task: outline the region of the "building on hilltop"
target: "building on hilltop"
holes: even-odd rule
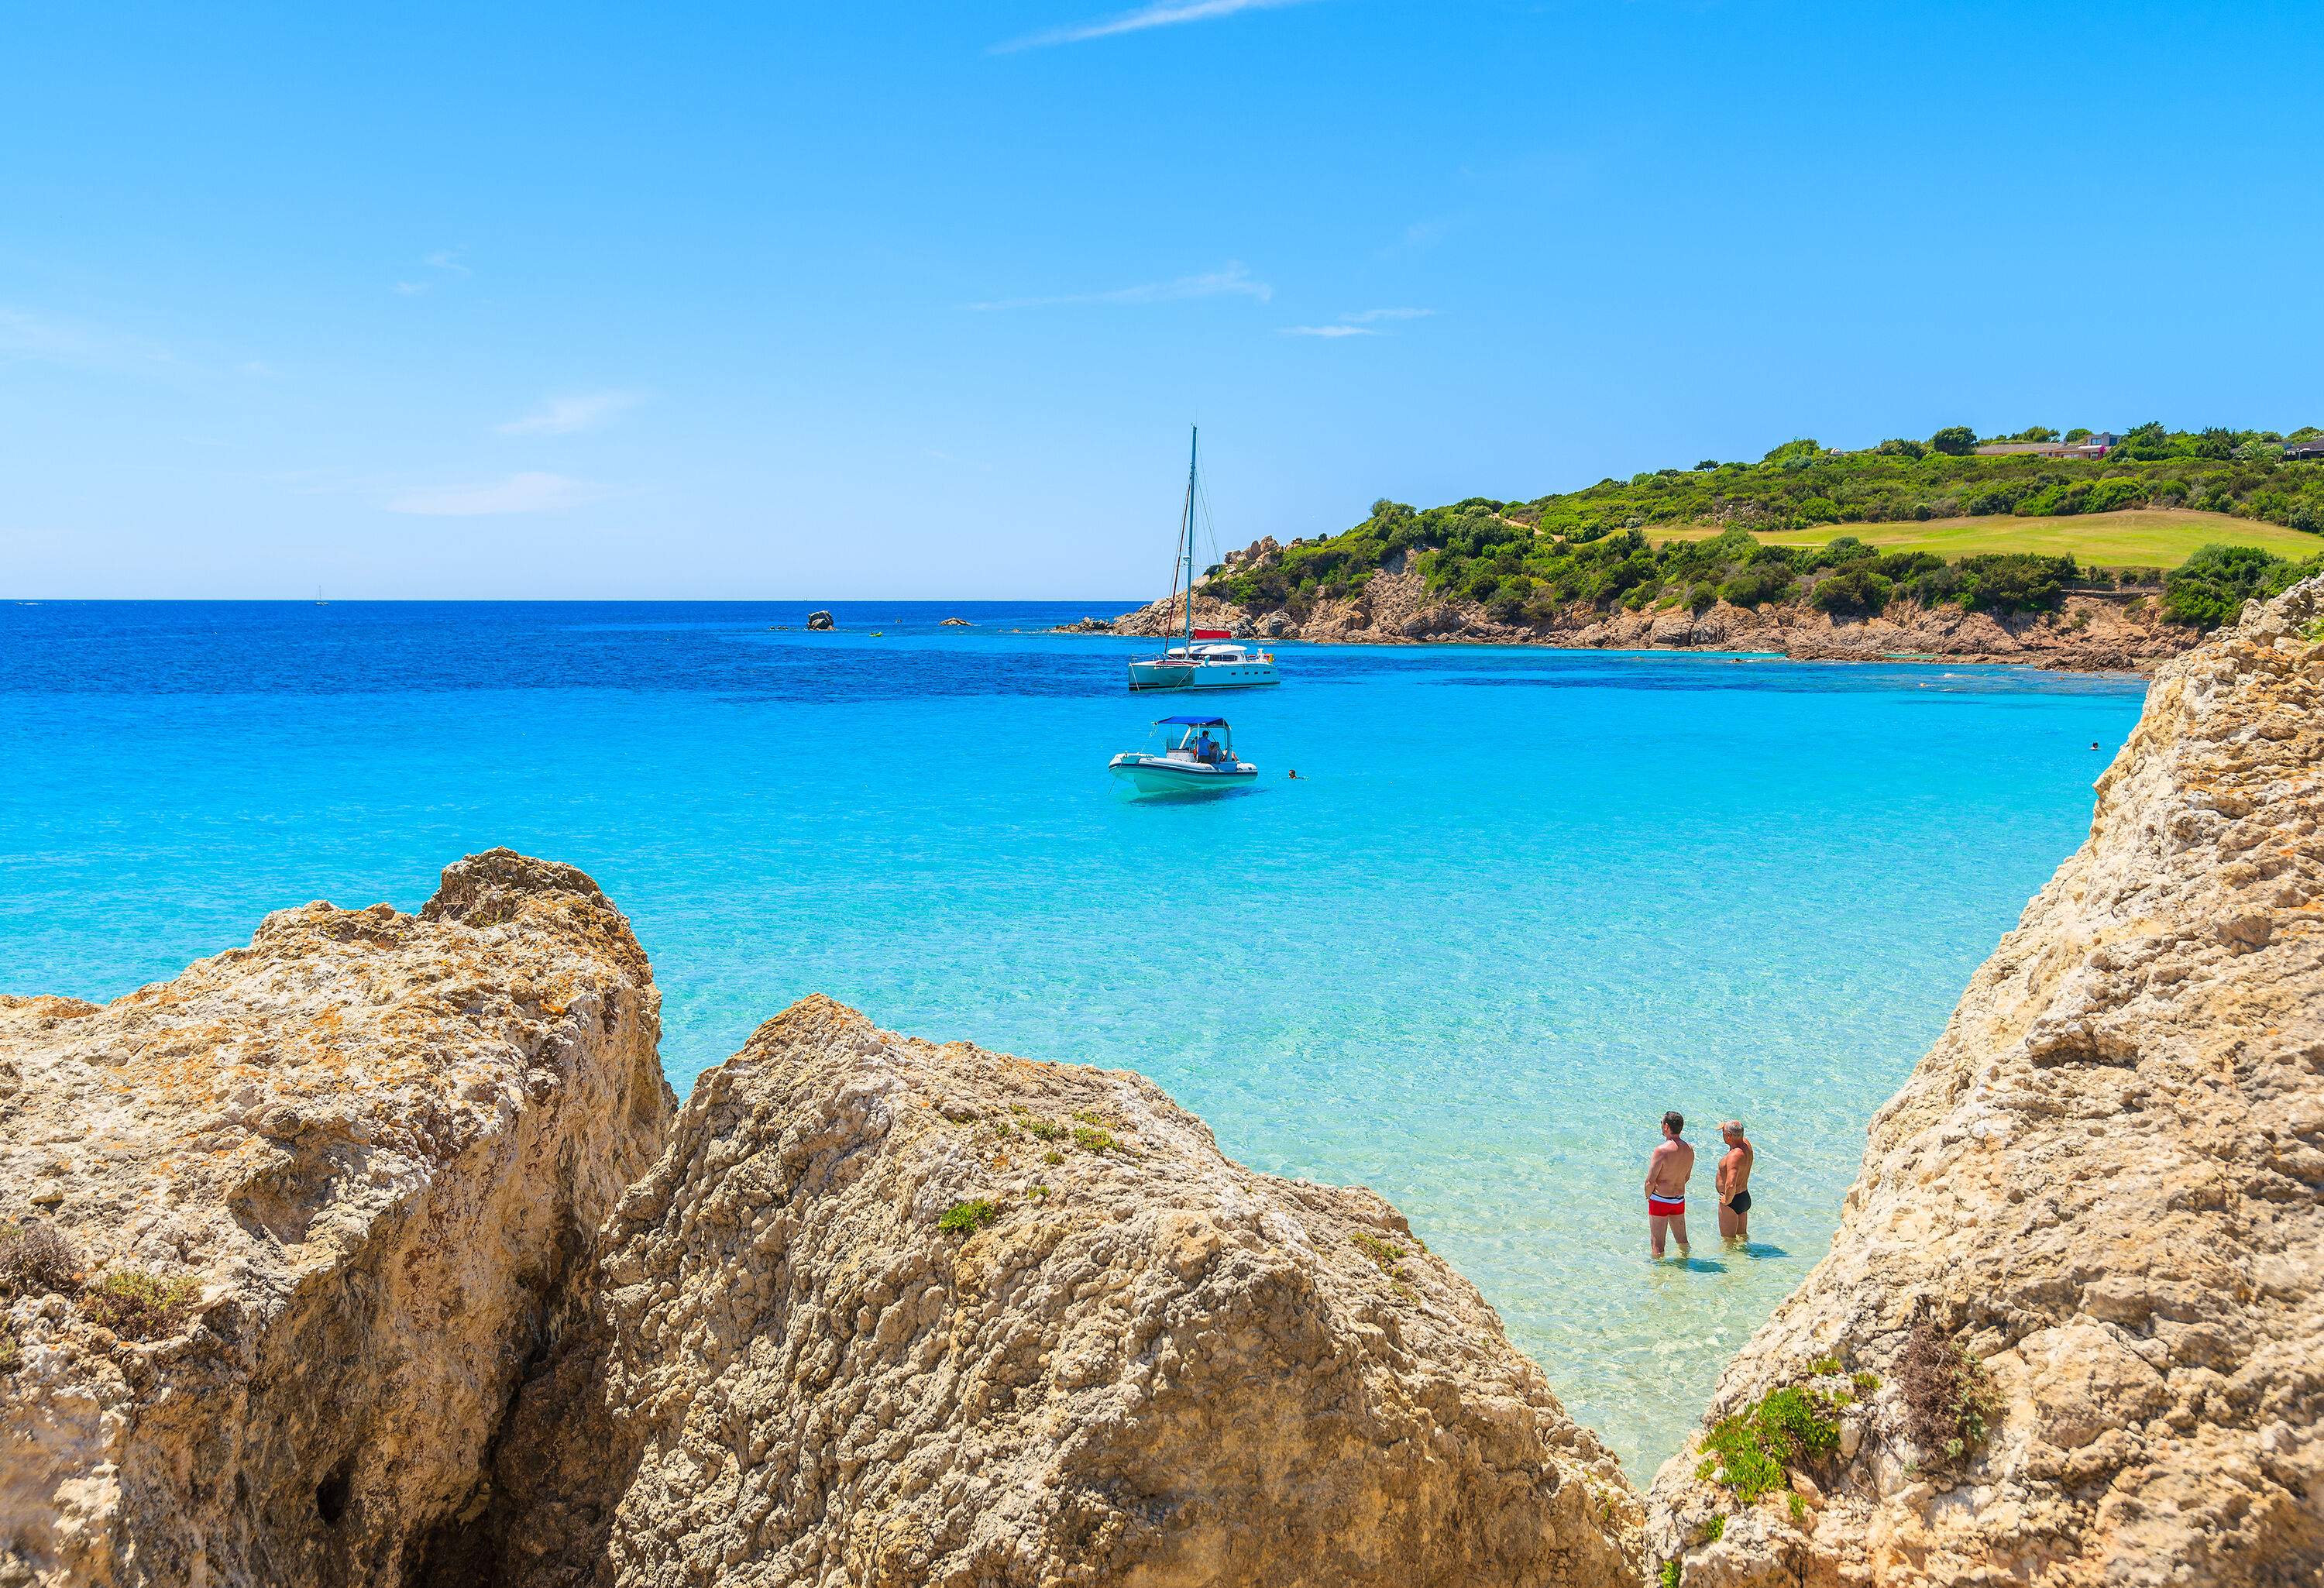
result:
[[[2071,442],[2003,442],[1978,446],[1974,452],[1979,456],[2028,456],[2091,459],[2102,458],[2119,442],[2119,439],[2111,432],[2094,432],[2084,439]]]

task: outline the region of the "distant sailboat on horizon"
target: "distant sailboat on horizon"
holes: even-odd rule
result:
[[[324,596],[323,586],[318,585],[314,604],[318,606],[326,606],[330,604]]]

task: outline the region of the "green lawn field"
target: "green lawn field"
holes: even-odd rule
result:
[[[2257,546],[2294,561],[2324,553],[2324,536],[2217,512],[2134,509],[2098,514],[2037,518],[1998,516],[1886,523],[1836,524],[1759,536],[1766,543],[1817,547],[1842,535],[1852,535],[1884,551],[1927,551],[1952,558],[1987,552],[2035,552],[2052,555],[2070,554],[2087,566],[2173,568],[2204,543]],[[1650,528],[1646,531],[1655,540],[1703,538],[1719,531],[1711,527],[1689,526],[1670,529]]]

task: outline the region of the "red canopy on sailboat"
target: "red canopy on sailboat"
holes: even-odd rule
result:
[[[1232,639],[1232,631],[1225,629],[1194,628],[1191,638],[1197,640],[1223,641]]]

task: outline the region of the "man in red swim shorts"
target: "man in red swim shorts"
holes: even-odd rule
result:
[[[1684,1218],[1684,1193],[1694,1162],[1694,1149],[1683,1139],[1683,1119],[1678,1111],[1671,1111],[1663,1115],[1662,1127],[1665,1139],[1650,1155],[1645,1185],[1649,1221],[1651,1255],[1659,1260],[1665,1254],[1666,1232],[1674,1238],[1679,1257],[1684,1260],[1690,1254]]]

